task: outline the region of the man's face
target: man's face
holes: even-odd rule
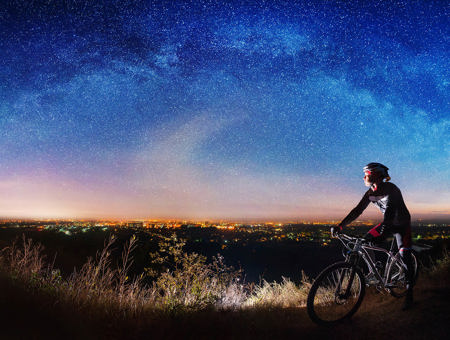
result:
[[[363,177],[365,185],[365,186],[370,187],[372,184],[373,183],[369,181],[371,174],[370,172],[366,171],[364,173],[365,176]]]

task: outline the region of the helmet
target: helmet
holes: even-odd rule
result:
[[[390,179],[390,177],[388,173],[389,168],[380,163],[373,162],[368,164],[363,168],[363,172],[367,172],[371,175],[377,174],[378,175],[382,177],[382,179],[386,179],[388,182]]]

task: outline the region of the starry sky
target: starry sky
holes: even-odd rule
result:
[[[45,1],[7,0],[0,4],[0,217],[61,218],[153,218],[299,220],[342,219],[365,193],[362,168],[368,162],[378,161],[388,166],[393,183],[399,186],[414,218],[450,218],[449,124],[449,21],[450,7],[446,1],[202,1],[91,1],[79,0]],[[374,207],[369,207],[362,218],[382,218]]]

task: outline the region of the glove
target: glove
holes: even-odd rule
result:
[[[332,237],[336,237],[338,234],[342,232],[342,227],[338,225],[339,226],[335,226],[331,227],[331,235]]]

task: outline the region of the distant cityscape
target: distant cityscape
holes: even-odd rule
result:
[[[328,245],[331,241],[329,229],[333,225],[337,225],[337,221],[318,222],[310,221],[304,221],[293,223],[278,223],[274,222],[254,223],[245,223],[231,222],[163,220],[0,220],[0,228],[24,228],[42,231],[46,230],[63,233],[69,236],[90,231],[134,231],[167,236],[176,233],[191,241],[204,242],[217,242],[223,244],[223,248],[232,243],[253,242],[277,242],[281,241],[300,242],[319,242],[324,246]],[[429,223],[418,221],[413,224],[412,232],[414,240],[429,240],[450,238],[450,225],[446,223]],[[362,235],[375,224],[371,221],[356,221],[346,228],[350,233]]]

